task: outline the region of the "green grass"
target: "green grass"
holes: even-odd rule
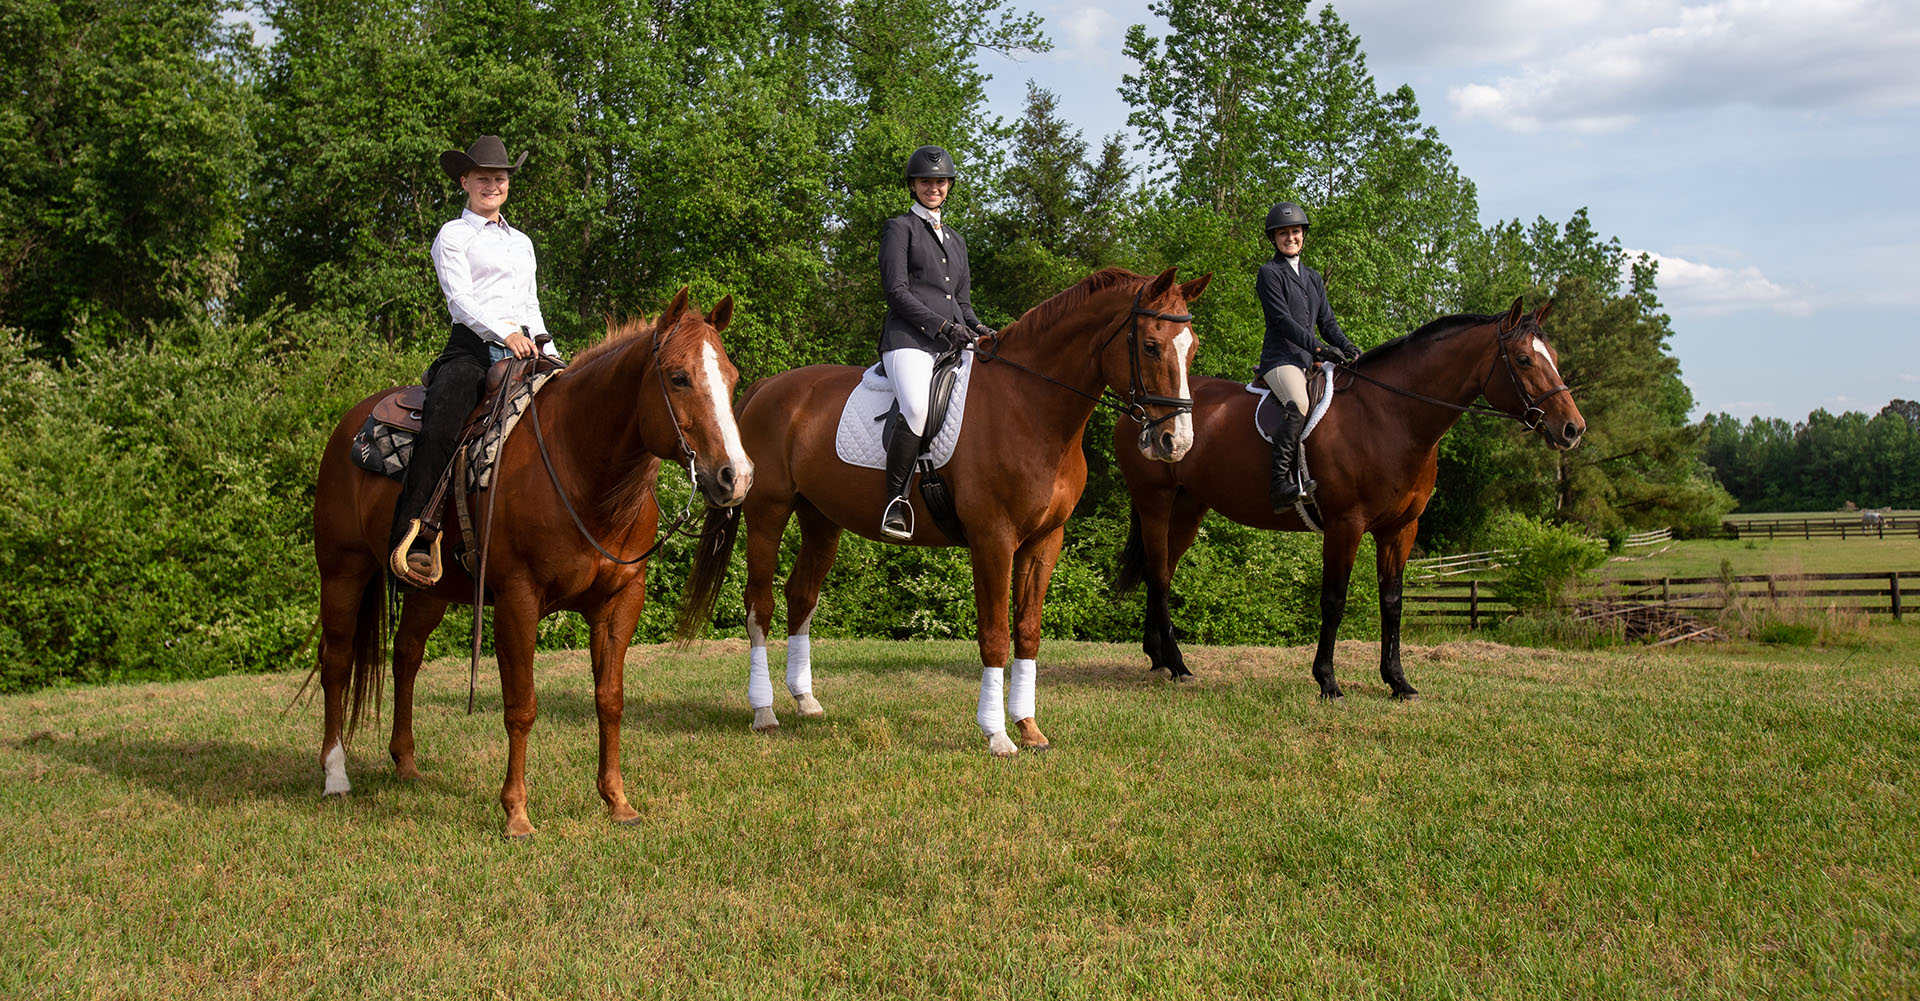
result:
[[[593,790],[593,713],[584,654],[543,656],[529,770],[535,838],[505,844],[496,800],[505,754],[496,700],[466,716],[464,663],[438,662],[423,673],[418,724],[424,781],[393,780],[379,727],[362,734],[349,764],[356,791],[343,802],[319,797],[317,706],[280,713],[299,680],[283,674],[0,697],[1,878],[11,930],[0,946],[0,997],[835,998],[1585,998],[1914,997],[1920,990],[1919,629],[1879,624],[1853,649],[1758,647],[1556,653],[1465,641],[1408,650],[1407,671],[1426,696],[1406,706],[1385,699],[1368,643],[1341,644],[1345,704],[1318,703],[1303,648],[1191,648],[1192,685],[1150,681],[1131,647],[1050,642],[1043,651],[1039,713],[1055,751],[989,760],[971,720],[978,671],[971,643],[820,641],[814,660],[826,721],[793,718],[772,738],[747,732],[741,641],[632,650],[623,760],[640,826],[611,826]]]
[[[1669,548],[1644,556],[1628,553],[1626,559],[1611,559],[1595,572],[1611,580],[1659,577],[1710,577],[1719,575],[1722,559],[1731,563],[1736,574],[1790,574],[1831,572],[1920,571],[1920,538],[1908,536],[1897,539],[1852,538],[1782,539],[1704,539],[1675,541]]]

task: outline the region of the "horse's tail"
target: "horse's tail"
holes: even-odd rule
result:
[[[1140,517],[1137,508],[1130,507],[1130,526],[1127,540],[1119,556],[1118,565],[1112,587],[1114,595],[1125,595],[1140,585],[1145,578],[1147,566]]]
[[[380,704],[390,629],[389,604],[387,600],[390,577],[384,573],[376,573],[366,583],[359,603],[353,640],[353,665],[347,693],[349,712],[347,735],[349,740],[356,730],[370,698],[376,715]]]
[[[710,620],[729,569],[741,519],[740,507],[710,508],[707,512],[692,565],[675,618],[675,639],[683,644],[697,638]]]

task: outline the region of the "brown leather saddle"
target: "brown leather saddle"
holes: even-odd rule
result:
[[[351,451],[353,462],[365,470],[402,480],[412,451],[412,442],[420,430],[427,388],[410,384],[380,399],[356,436]],[[535,375],[564,368],[564,364],[541,354],[534,366],[514,366],[511,358],[494,363],[487,372],[485,392],[463,427],[456,444],[456,453],[484,433],[498,397],[515,392]]]

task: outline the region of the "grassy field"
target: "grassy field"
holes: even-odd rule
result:
[[[1646,554],[1632,554],[1607,561],[1596,573],[1610,579],[1660,577],[1716,577],[1723,559],[1732,565],[1736,574],[1786,574],[1831,572],[1920,571],[1920,539],[1910,536],[1897,539],[1824,538],[1810,539],[1702,539],[1678,541]]]
[[[1920,627],[1878,624],[1853,648],[1536,651],[1465,641],[1409,649],[1407,673],[1427,695],[1405,706],[1385,699],[1368,643],[1341,644],[1345,704],[1318,703],[1303,648],[1189,648],[1196,683],[1150,681],[1132,648],[1051,642],[1043,652],[1039,708],[1055,751],[989,760],[971,721],[978,670],[970,643],[819,642],[815,670],[827,720],[793,719],[771,738],[748,733],[741,642],[631,652],[625,769],[641,825],[613,827],[593,791],[593,713],[584,654],[545,656],[529,768],[535,838],[503,843],[496,799],[505,754],[496,700],[467,717],[464,663],[431,664],[421,680],[422,782],[392,779],[380,730],[363,733],[349,764],[356,791],[343,802],[319,797],[317,706],[280,713],[300,679],[287,675],[37,693],[0,699],[0,790],[7,850],[0,864],[11,931],[0,943],[0,996],[12,998],[1559,998],[1909,998],[1920,994],[1920,670]]]

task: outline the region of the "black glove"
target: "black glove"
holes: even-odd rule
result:
[[[1313,350],[1313,358],[1317,361],[1334,363],[1338,364],[1343,361],[1343,356],[1339,351],[1329,345],[1317,344]]]
[[[973,328],[973,332],[979,337],[984,338],[992,338],[997,337],[997,330],[983,323],[976,323]]]
[[[1357,346],[1349,345],[1344,351],[1344,363],[1349,365],[1357,361],[1361,357],[1362,352]]]

